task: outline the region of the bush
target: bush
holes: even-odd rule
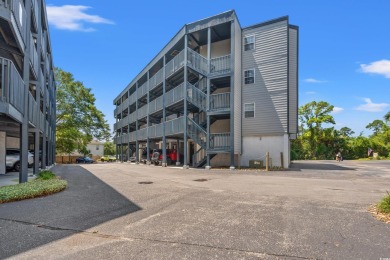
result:
[[[0,187],[0,203],[10,202],[39,197],[48,195],[59,192],[63,190],[67,187],[67,181],[55,178],[55,174],[51,179],[47,180],[39,177],[32,181],[24,183],[13,185],[8,186]],[[49,176],[46,173],[42,176]]]
[[[384,213],[390,213],[390,194],[388,193],[389,194],[385,197],[378,203],[377,208],[379,212]]]
[[[55,178],[56,176],[55,174],[48,170],[44,170],[40,172],[37,178],[38,179],[45,180],[49,180]]]

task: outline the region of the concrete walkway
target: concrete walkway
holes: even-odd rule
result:
[[[17,184],[19,183],[19,172],[9,171],[7,171],[6,174],[0,174],[0,187],[3,186],[5,186]],[[34,177],[32,168],[29,168],[28,171],[28,179],[29,181],[36,178]]]
[[[377,221],[366,209],[385,195],[390,185],[390,162],[343,162],[339,164],[329,161],[311,162],[295,162],[291,171],[269,172],[217,170],[187,170],[121,163],[105,164],[56,166],[53,170],[69,182],[69,188],[62,192],[48,197],[0,205],[0,258],[29,259],[232,259],[377,259],[390,257],[390,248],[388,242],[390,235],[390,225]]]

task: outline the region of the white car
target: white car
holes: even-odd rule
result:
[[[20,150],[18,149],[6,149],[6,168],[10,170],[12,169],[15,171],[19,171],[20,169]],[[31,168],[34,162],[34,156],[29,151],[28,153],[28,166]]]

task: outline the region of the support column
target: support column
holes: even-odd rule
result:
[[[147,78],[148,82],[147,83],[148,87],[147,96],[147,133],[147,141],[146,145],[147,153],[146,164],[149,165],[151,164],[150,155],[150,132],[149,134],[150,126],[150,105],[149,107],[150,99],[150,91],[149,93],[150,87],[150,75],[148,70],[147,74]]]
[[[163,145],[162,150],[163,156],[162,163],[162,167],[166,167],[167,165],[166,145],[166,131],[165,127],[166,117],[166,109],[165,105],[166,101],[166,95],[165,97],[166,91],[166,86],[165,71],[165,67],[166,59],[164,54],[163,61]]]
[[[176,166],[179,166],[180,164],[180,157],[179,144],[179,140],[177,140],[176,147],[177,157]]]
[[[235,39],[235,25],[233,20],[231,23],[231,53],[230,58],[231,56],[230,65],[231,70],[230,87],[230,139],[230,169],[233,170],[235,169],[234,162],[234,76],[235,78],[234,71],[234,67]]]
[[[183,137],[184,149],[183,153],[184,157],[183,164],[183,169],[187,169],[189,168],[188,164],[187,151],[188,151],[187,138],[188,118],[187,120],[188,115],[187,106],[187,77],[188,77],[187,73],[188,53],[187,49],[188,41],[188,36],[187,31],[184,37],[184,86],[185,99],[184,100],[184,132]]]
[[[28,100],[29,86],[30,58],[30,44],[31,38],[29,35],[26,40],[23,63],[23,78],[24,82],[23,99],[24,107],[23,114],[23,118],[20,127],[20,164],[19,179],[19,183],[27,182],[28,178],[28,141],[29,111]],[[28,33],[30,33],[31,23],[31,5],[32,1],[25,1],[26,19],[26,28],[28,28]]]
[[[208,170],[211,169],[210,160],[210,156],[209,152],[210,148],[210,117],[209,113],[210,109],[210,97],[211,93],[210,86],[210,80],[211,79],[207,78],[207,109],[206,113],[207,119],[207,125],[206,129],[207,133],[206,152],[207,160],[206,167],[204,167]],[[211,27],[208,27],[208,31],[207,50],[207,55],[208,69],[208,73],[210,73],[211,53]]]
[[[138,132],[139,128],[138,111],[138,82],[136,82],[136,91],[135,93],[137,98],[136,99],[136,152],[136,164],[139,164],[139,149]]]
[[[39,142],[40,136],[39,129],[35,129],[34,134],[34,159],[33,174],[36,175],[39,173],[39,165],[41,157],[39,150]],[[39,111],[34,111],[37,112]]]
[[[0,132],[0,174],[5,174],[6,172],[6,132]]]

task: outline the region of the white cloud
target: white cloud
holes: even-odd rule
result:
[[[316,94],[316,92],[312,91],[308,91],[306,92],[305,93],[305,94],[310,95]]]
[[[367,65],[368,64],[361,64],[360,66],[363,73],[368,73],[379,74],[385,76],[386,78],[390,78],[390,60],[384,60],[386,59],[382,60],[381,60],[373,62]]]
[[[332,113],[335,114],[337,114],[343,111],[344,109],[345,108],[337,107],[335,106],[333,109]]]
[[[326,81],[314,79],[315,78],[308,78],[304,80],[305,82],[310,83],[325,83]]]
[[[96,30],[91,27],[86,27],[86,23],[100,24],[98,23],[109,24],[113,24],[113,22],[109,20],[96,15],[89,15],[84,12],[92,7],[77,5],[64,5],[62,6],[47,6],[47,11],[49,23],[60,29],[74,31],[81,31],[88,32]]]
[[[371,112],[380,112],[385,111],[383,110],[389,106],[390,106],[388,103],[373,103],[370,98],[363,98],[363,99],[366,103],[359,106],[355,109],[357,110]]]

